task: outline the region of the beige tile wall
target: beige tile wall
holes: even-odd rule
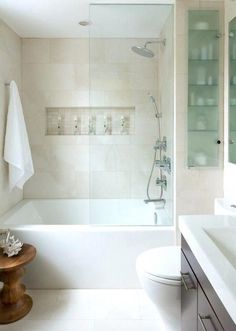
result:
[[[157,137],[157,124],[155,119],[153,106],[148,97],[148,92],[153,94],[157,99],[158,81],[158,48],[156,44],[151,46],[157,55],[154,58],[150,59],[139,56],[131,51],[131,47],[135,45],[143,45],[146,40],[140,39],[117,39],[93,39],[91,42],[91,50],[90,54],[91,66],[90,76],[91,80],[91,105],[95,106],[98,104],[105,107],[114,106],[135,106],[135,129],[133,135],[120,137],[108,137],[101,142],[100,138],[94,137],[90,140],[91,144],[90,157],[91,173],[90,190],[92,198],[135,198],[146,199],[146,187],[152,164],[154,154],[153,147]],[[151,193],[153,198],[157,197],[158,191],[154,183],[155,176],[151,186]]]
[[[130,51],[132,45],[142,45],[145,40],[135,39],[97,39],[91,40],[89,57],[89,41],[85,39],[23,39],[23,99],[24,107],[36,171],[35,176],[25,185],[24,194],[26,198],[98,198],[145,198],[146,186],[153,158],[153,148],[156,138],[156,125],[152,105],[147,96],[148,91],[157,97],[158,57],[151,59],[141,57]],[[135,106],[135,134],[126,136],[96,136],[90,137],[82,136],[45,136],[45,107],[88,107],[90,100],[92,106],[112,107]],[[89,60],[91,60],[90,74],[91,92],[89,100]],[[152,45],[153,50],[158,53],[157,45]],[[152,192],[156,195],[156,188],[153,183]]]
[[[4,22],[0,20],[0,215],[7,211],[9,208],[21,200],[23,195],[21,190],[16,189],[12,192],[9,191],[8,184],[8,167],[3,158],[3,152],[4,142],[6,123],[6,119],[8,104],[8,100],[9,94],[8,87],[5,87],[5,82],[10,82],[11,80],[15,80],[20,90],[21,88],[21,41],[17,34],[10,29]]]
[[[176,113],[176,175],[177,178],[176,187],[177,192],[176,196],[177,216],[183,214],[205,214],[214,212],[214,198],[219,197],[223,195],[223,143],[220,148],[220,165],[218,168],[200,169],[188,169],[187,164],[187,79],[187,13],[188,9],[200,8],[209,9],[220,9],[223,19],[224,1],[180,0],[177,0],[177,9],[176,28],[177,32],[176,39],[176,50],[177,54],[176,63],[177,72],[176,85],[177,106]],[[220,138],[222,139],[223,135],[223,98],[220,107],[220,115],[221,129]],[[221,77],[223,83],[223,66],[222,64]],[[223,61],[223,51],[221,57]],[[223,92],[223,85],[221,89]]]
[[[22,78],[23,84],[23,102],[27,125],[29,132],[31,146],[36,173],[25,186],[24,191],[24,197],[29,198],[73,198],[71,197],[84,198],[89,196],[89,175],[88,171],[89,167],[89,141],[88,137],[72,136],[62,136],[54,137],[46,136],[46,107],[73,107],[88,106],[89,100],[89,72],[88,68],[89,60],[89,47],[88,40],[82,39],[22,39],[23,61]]]

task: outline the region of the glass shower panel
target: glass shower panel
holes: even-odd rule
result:
[[[236,139],[236,87],[235,89],[236,83],[236,17],[229,24],[229,87],[230,85],[229,91],[229,95],[228,116],[229,116],[228,120],[229,132],[228,137],[229,141],[228,148],[228,161],[232,163],[236,164],[236,143],[235,145]]]
[[[172,154],[173,142],[173,106],[174,102],[173,85],[173,8],[169,5],[153,5],[91,4],[90,9],[90,112],[89,120],[90,130],[90,223],[98,225],[172,225],[172,203],[173,199],[172,188],[172,174],[165,174],[167,178],[167,189],[162,193],[167,203],[143,203],[147,198],[147,187],[152,167],[154,168],[151,178],[149,192],[151,199],[158,199],[160,195],[160,187],[156,182],[158,178],[158,168],[153,163],[155,152],[154,148],[158,138],[158,122],[155,116],[156,110],[154,100],[162,113],[161,124],[162,135],[167,137],[167,150],[165,154],[173,160]]]

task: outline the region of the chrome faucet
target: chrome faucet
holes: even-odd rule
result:
[[[156,163],[156,166],[160,168],[160,169],[166,171],[169,175],[171,172],[171,159],[169,157],[163,156],[163,159],[161,160],[156,160],[155,165]]]

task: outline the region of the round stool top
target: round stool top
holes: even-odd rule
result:
[[[18,255],[10,257],[9,257],[1,252],[0,253],[0,272],[11,271],[18,268],[22,267],[26,264],[33,260],[36,254],[36,250],[34,246],[28,244],[24,244],[21,250]]]

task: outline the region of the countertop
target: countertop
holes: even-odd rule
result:
[[[181,232],[195,256],[204,272],[235,324],[236,324],[236,241],[236,217],[230,216],[199,215],[195,216],[179,216],[179,228]]]

